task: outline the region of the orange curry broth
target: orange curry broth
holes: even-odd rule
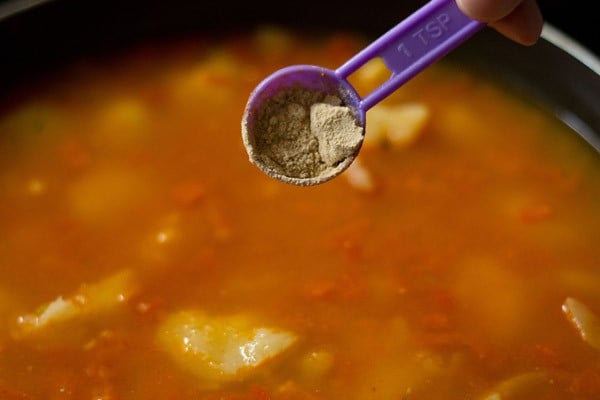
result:
[[[600,299],[600,157],[562,123],[491,83],[449,64],[436,64],[393,94],[382,105],[418,104],[428,115],[411,140],[396,143],[378,139],[360,151],[358,181],[348,173],[316,187],[296,187],[273,180],[249,163],[240,136],[241,113],[250,92],[261,79],[283,65],[310,63],[335,68],[367,43],[363,38],[341,33],[313,41],[290,32],[267,29],[245,37],[222,39],[196,38],[143,46],[112,57],[83,60],[5,106],[0,117],[0,319],[0,398],[5,399],[529,399],[596,399],[600,397],[600,351],[589,336],[599,333]],[[242,341],[274,352],[231,374],[229,361],[207,362],[207,358],[228,355],[237,363]],[[566,298],[576,299],[587,307],[591,331],[581,332],[561,309]],[[191,327],[165,322],[184,309],[200,322],[181,337],[173,332]],[[259,326],[281,332],[279,348],[250,335]],[[189,346],[218,346],[211,356]],[[366,74],[354,78],[359,89],[368,86]]]

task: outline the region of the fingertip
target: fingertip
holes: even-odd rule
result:
[[[476,20],[487,23],[493,23],[505,17],[518,7],[520,0],[506,0],[502,1],[492,0],[456,0],[457,5],[462,12],[469,17]]]
[[[510,39],[520,44],[528,46],[536,44],[540,37],[544,22],[543,16],[535,0],[524,0],[514,11],[504,18],[489,25]]]

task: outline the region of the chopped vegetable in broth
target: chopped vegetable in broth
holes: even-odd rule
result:
[[[366,138],[357,160],[342,175],[320,186],[298,187],[271,179],[249,162],[240,137],[240,119],[249,94],[261,79],[285,65],[312,64],[335,68],[367,44],[366,38],[342,32],[311,39],[296,32],[266,26],[247,36],[182,38],[79,61],[4,100],[0,120],[0,399],[249,399],[442,400],[599,399],[600,395],[600,156],[573,131],[537,106],[496,83],[448,61],[430,67],[367,113]],[[376,86],[388,71],[375,61],[349,77],[361,94]]]

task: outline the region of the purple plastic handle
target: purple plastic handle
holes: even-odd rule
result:
[[[310,65],[295,65],[280,69],[263,80],[252,92],[246,106],[242,120],[242,137],[251,161],[269,175],[283,181],[300,185],[312,185],[324,182],[338,175],[350,165],[358,153],[360,145],[354,154],[346,158],[329,171],[327,175],[311,178],[285,177],[257,155],[254,127],[263,104],[276,94],[287,88],[299,85],[306,89],[338,96],[352,111],[358,124],[364,128],[366,124],[366,111],[385,98],[418,73],[465,41],[482,28],[484,24],[470,19],[459,10],[455,0],[430,0],[428,3],[365,48],[336,70]],[[381,58],[392,73],[389,79],[363,98],[357,92],[346,78],[376,56]]]
[[[343,80],[373,58],[381,57],[386,65],[392,72],[392,76],[360,101],[358,107],[365,112],[373,106],[388,96],[403,84],[424,69],[441,58],[481,29],[485,25],[469,18],[457,7],[456,0],[432,0],[372,43],[336,70],[334,75]]]

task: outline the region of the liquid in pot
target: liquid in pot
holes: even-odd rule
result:
[[[11,399],[503,399],[596,399],[600,394],[600,157],[568,127],[523,99],[457,65],[437,63],[367,113],[366,139],[357,160],[342,176],[317,187],[298,187],[273,180],[249,163],[240,138],[240,119],[249,93],[264,76],[286,65],[307,63],[334,68],[368,43],[360,36],[342,32],[315,39],[267,27],[244,37],[190,38],[133,48],[127,53],[80,61],[9,102],[6,94],[0,124],[0,397]],[[385,77],[385,69],[375,62],[351,77],[361,91]]]

